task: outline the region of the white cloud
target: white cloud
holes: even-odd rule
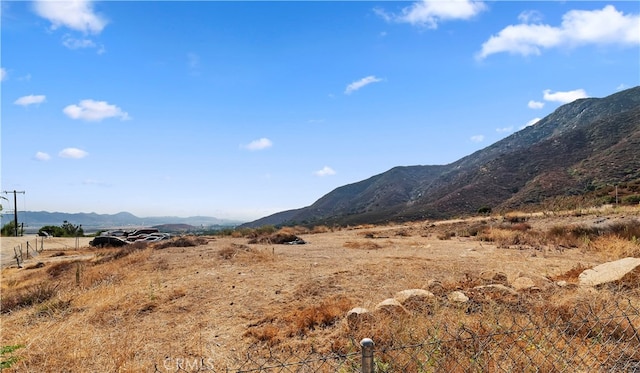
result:
[[[525,128],[534,125],[540,121],[542,119],[536,117],[526,123],[522,128]]]
[[[348,85],[345,90],[344,93],[348,95],[362,88],[367,85],[378,82],[382,81],[383,80],[374,76],[368,76],[364,78],[363,78]]]
[[[480,52],[475,56],[479,59],[483,59],[492,54],[504,52],[523,55],[540,55],[542,49],[558,47],[575,47],[590,44],[604,45],[613,44],[625,46],[634,46],[640,44],[640,14],[624,14],[616,10],[614,6],[608,5],[602,9],[590,11],[572,10],[564,14],[561,25],[557,27],[538,23],[534,24],[523,23],[515,25],[509,25],[497,34],[492,36],[483,44]]]
[[[537,101],[531,100],[528,103],[528,107],[532,109],[540,109],[544,107],[545,104],[546,103]]]
[[[93,48],[97,47],[96,43],[92,40],[87,38],[77,39],[68,34],[63,36],[63,40],[62,44],[69,49]]]
[[[267,138],[261,138],[257,140],[255,140],[246,145],[242,146],[241,147],[251,151],[255,151],[262,150],[272,147],[273,145],[272,141]]]
[[[543,17],[542,15],[539,11],[533,10],[522,11],[518,16],[518,20],[522,23],[540,23]]]
[[[86,33],[99,34],[108,23],[106,19],[94,12],[92,2],[88,0],[56,1],[48,0],[39,0],[34,3],[34,10],[40,16],[49,20],[52,25],[52,29],[56,29],[62,26]]]
[[[24,96],[19,98],[15,101],[14,102],[15,105],[28,106],[34,104],[39,104],[46,101],[46,96],[42,95],[27,95],[29,96]]]
[[[439,23],[450,20],[466,20],[471,18],[486,9],[486,5],[482,1],[462,0],[450,0],[446,1],[438,0],[422,0],[402,9],[401,14],[390,14],[381,9],[373,9],[377,14],[388,22],[392,21],[404,23],[425,27],[432,29],[436,29]]]
[[[89,154],[85,151],[77,148],[66,148],[61,151],[60,151],[58,155],[63,158],[81,159],[85,157]]]
[[[87,121],[100,121],[107,118],[118,117],[122,120],[127,120],[131,119],[128,114],[118,107],[110,104],[105,101],[98,101],[87,99],[80,101],[79,105],[69,105],[63,109],[63,112],[72,119],[81,119]]]
[[[496,131],[499,133],[503,133],[512,132],[513,130],[513,126],[508,126],[510,127],[496,128]]]
[[[314,170],[313,174],[320,177],[328,176],[337,174],[336,173],[336,171],[332,169],[332,168],[328,166],[324,166],[321,170],[315,171]]]
[[[0,68],[0,81],[4,81],[7,77],[7,73],[5,68]]]
[[[484,135],[473,135],[475,136],[471,136],[470,140],[475,143],[478,143],[484,141]]]
[[[589,97],[583,89],[579,89],[570,91],[564,91],[552,92],[548,89],[543,91],[543,99],[547,101],[564,103],[568,103],[576,100],[577,99],[585,98]]]
[[[46,161],[50,160],[51,156],[48,154],[47,153],[38,151],[35,155],[34,158],[39,161]]]

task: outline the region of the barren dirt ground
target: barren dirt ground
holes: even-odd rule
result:
[[[454,222],[422,222],[402,225],[361,227],[314,234],[299,234],[308,244],[300,245],[249,244],[247,238],[208,237],[205,245],[145,250],[110,263],[91,265],[104,254],[87,246],[89,239],[83,239],[83,248],[75,250],[75,239],[45,239],[45,251],[24,264],[24,269],[9,267],[2,271],[3,281],[10,279],[15,287],[23,281],[33,281],[38,272],[50,269],[56,261],[87,261],[80,274],[73,268],[54,279],[71,285],[58,298],[70,300],[71,313],[65,314],[63,324],[53,319],[33,318],[26,309],[3,316],[2,345],[27,343],[29,353],[25,358],[35,361],[42,359],[33,348],[47,350],[47,345],[81,345],[86,349],[96,348],[106,351],[135,351],[140,370],[153,367],[152,362],[160,363],[168,357],[203,356],[222,359],[232,351],[239,351],[249,343],[246,334],[250,326],[305,304],[320,302],[333,296],[345,296],[355,306],[372,309],[380,302],[404,289],[425,288],[432,279],[444,283],[462,283],[468,274],[476,275],[491,270],[505,273],[510,282],[523,275],[553,277],[579,267],[591,267],[607,259],[578,249],[532,248],[503,248],[468,237],[439,238],[438,230]],[[548,218],[528,220],[534,229],[555,224],[572,224],[572,218],[554,221]],[[17,242],[2,238],[3,264],[6,253]],[[75,361],[78,352],[69,351],[57,358]],[[580,220],[592,224],[602,217],[592,216]],[[44,263],[43,268],[33,268],[36,262]],[[56,256],[64,248],[65,256]],[[47,367],[46,360],[37,366]]]
[[[26,256],[27,248],[27,242],[29,243],[31,248],[36,247],[40,250],[42,248],[46,251],[76,249],[76,238],[64,238],[52,237],[43,239],[34,235],[25,235],[27,236],[15,237],[0,237],[0,264],[1,268],[16,264],[14,248],[22,245],[23,252]],[[80,237],[78,240],[78,247],[85,247],[89,246],[89,241],[93,238],[89,237]],[[39,254],[30,249],[29,254],[35,257]]]

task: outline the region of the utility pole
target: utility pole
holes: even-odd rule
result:
[[[25,194],[25,191],[18,191],[14,190],[12,191],[3,191],[4,194],[13,193],[14,197],[14,220],[15,236],[18,237],[18,230],[19,232],[18,223],[18,217],[17,198],[17,194]]]

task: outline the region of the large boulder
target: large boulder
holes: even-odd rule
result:
[[[640,286],[640,258],[627,257],[619,260],[605,263],[584,271],[579,275],[578,279],[581,286],[596,286],[606,284],[614,284],[627,286],[636,288]]]
[[[469,301],[469,297],[468,297],[461,291],[453,291],[447,295],[447,299],[451,302],[456,303],[465,303]]]
[[[356,307],[348,311],[346,316],[347,324],[350,330],[355,330],[360,326],[364,324],[369,323],[373,321],[373,316],[369,310],[365,308],[360,307]]]
[[[407,290],[403,290],[395,294],[394,298],[404,307],[407,309],[415,311],[421,311],[429,308],[435,298],[434,294],[426,290],[422,289],[409,289]]]
[[[396,315],[407,314],[408,312],[398,300],[394,298],[387,298],[375,306],[375,311],[378,312],[390,315]]]

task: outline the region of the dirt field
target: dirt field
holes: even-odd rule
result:
[[[302,245],[249,244],[246,237],[208,237],[203,245],[192,247],[147,248],[136,251],[121,259],[105,261],[113,251],[95,250],[85,247],[89,239],[83,239],[83,249],[74,251],[75,240],[47,239],[44,253],[24,264],[25,269],[7,268],[2,271],[3,293],[17,291],[43,279],[58,284],[56,299],[67,305],[43,315],[29,308],[3,314],[2,345],[25,344],[23,367],[30,371],[56,369],[103,371],[147,371],[169,357],[202,356],[222,360],[252,342],[247,333],[254,327],[297,309],[338,297],[346,298],[348,306],[372,309],[380,302],[404,289],[425,288],[435,279],[450,289],[485,271],[503,272],[510,281],[522,276],[553,278],[577,268],[590,267],[608,260],[606,254],[586,252],[580,249],[560,249],[547,245],[539,246],[499,247],[495,244],[457,235],[443,240],[442,233],[459,229],[458,224],[472,225],[479,221],[492,222],[487,217],[471,221],[439,223],[426,222],[376,227],[361,227],[318,233],[299,234],[308,244]],[[532,218],[527,222],[535,229],[579,221],[596,225],[603,217],[598,214],[577,218]],[[331,331],[316,331],[305,338],[316,338],[319,344],[331,339]],[[3,264],[7,249],[18,242],[2,238]],[[104,351],[101,356],[93,356],[90,365],[86,358],[93,351]],[[76,264],[63,268],[55,267],[61,260]],[[50,351],[58,351],[58,357],[50,356]],[[44,263],[40,268],[33,267],[36,262]],[[65,255],[52,256],[64,249]]]
[[[15,237],[0,237],[0,264],[1,268],[16,264],[14,248],[22,246],[23,253],[26,256],[28,242],[31,248],[37,247],[39,250],[43,249],[44,251],[65,250],[75,249],[76,247],[80,248],[89,246],[89,242],[92,238],[88,237],[70,238],[49,237],[44,239],[35,235]],[[29,254],[34,257],[40,254],[30,248]]]

